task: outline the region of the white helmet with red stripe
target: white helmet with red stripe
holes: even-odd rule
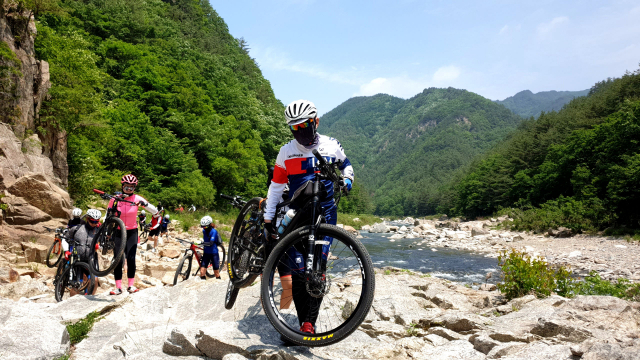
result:
[[[137,177],[131,174],[126,174],[128,175],[124,175],[121,180],[121,184],[127,183],[130,184],[136,185],[138,184],[138,180]]]

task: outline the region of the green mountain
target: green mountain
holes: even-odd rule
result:
[[[551,227],[564,226],[580,231],[602,229],[609,226],[623,226],[637,228],[640,220],[640,162],[640,69],[616,79],[610,79],[595,84],[587,96],[574,99],[558,112],[545,113],[536,120],[527,120],[504,142],[478,160],[455,188],[455,202],[458,213],[470,216],[487,215],[504,208],[514,208],[515,227],[543,231]]]
[[[589,89],[580,91],[549,91],[534,93],[528,90],[522,91],[501,101],[495,101],[503,105],[514,112],[514,113],[526,118],[533,117],[537,118],[543,112],[559,111],[566,104],[575,98],[588,95]]]
[[[43,105],[39,121],[42,129],[53,125],[68,133],[69,193],[81,204],[95,186],[110,191],[118,189],[120,175],[130,172],[139,176],[139,192],[155,201],[161,200],[166,204],[186,203],[209,207],[215,203],[215,194],[219,192],[240,193],[249,196],[266,192],[266,164],[273,161],[281,144],[290,137],[282,120],[283,105],[276,99],[269,83],[247,51],[245,43],[232,37],[226,25],[206,0],[59,0],[45,0],[37,2],[19,2],[22,7],[32,4],[37,23],[36,56],[50,63],[52,87],[49,100]]]
[[[479,154],[491,148],[523,120],[502,106],[471,92],[451,88],[445,89],[429,88],[410,99],[406,100],[383,94],[367,97],[358,97],[350,99],[329,112],[322,117],[320,132],[335,137],[340,140],[354,166],[356,177],[374,198],[375,212],[381,214],[427,214],[436,212],[444,192],[442,188],[459,176],[462,170]]]

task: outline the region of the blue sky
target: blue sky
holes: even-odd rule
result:
[[[608,77],[619,77],[627,70],[638,70],[640,62],[640,0],[622,1],[501,1],[341,0],[210,0],[213,7],[224,18],[233,37],[245,39],[265,78],[270,81],[277,97],[285,104],[301,98],[315,102],[321,115],[353,96],[383,93],[408,98],[428,87],[453,87],[467,89],[494,100],[500,100],[526,89],[536,92],[550,90],[583,90]]]

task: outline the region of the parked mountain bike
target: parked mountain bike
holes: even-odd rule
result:
[[[61,233],[60,237],[64,239],[69,245],[70,254],[69,259],[61,262],[58,268],[54,279],[55,289],[55,297],[58,302],[65,300],[73,295],[80,294],[92,294],[96,285],[96,276],[91,275],[89,264],[81,261],[77,251],[77,242],[69,237],[68,233]]]
[[[55,232],[53,244],[48,249],[45,261],[46,265],[50,268],[56,267],[59,263],[63,257],[62,244],[61,236],[64,229],[63,227],[54,229],[44,226],[45,229],[50,232]]]
[[[107,209],[105,219],[93,239],[91,246],[91,253],[89,257],[89,267],[92,274],[100,277],[105,276],[113,271],[121,259],[125,249],[126,233],[126,228],[123,221],[119,217],[121,212],[117,210],[119,203],[123,202],[135,206],[134,202],[125,200],[118,196],[108,194],[101,190],[93,189],[94,192],[100,195],[102,199],[108,200],[113,199],[113,204]]]
[[[140,234],[140,244],[143,245],[148,241],[148,235],[150,230],[151,224],[149,223],[143,225],[142,231]]]
[[[200,245],[195,244],[195,243],[180,239],[175,239],[183,243],[190,245],[185,251],[185,253],[179,263],[175,273],[173,285],[175,286],[179,281],[185,281],[190,277],[193,258],[195,255],[197,266],[193,274],[194,277],[199,271],[202,259],[202,254],[199,250],[203,250],[204,247],[212,245],[214,243],[204,243]],[[219,262],[219,269],[223,270],[226,262],[226,251],[222,245],[218,245]],[[209,264],[206,270],[206,276],[210,278],[214,277],[214,269],[212,264]]]
[[[372,304],[375,288],[375,278],[371,259],[363,244],[343,229],[326,223],[321,202],[328,194],[322,179],[332,181],[339,202],[343,187],[342,178],[336,173],[340,163],[329,164],[318,152],[314,151],[319,170],[314,178],[299,188],[290,199],[279,204],[276,209],[276,216],[283,216],[288,207],[298,209],[291,221],[277,239],[265,239],[263,218],[265,202],[263,198],[254,198],[247,202],[236,196],[220,195],[231,202],[232,206],[241,208],[230,238],[228,270],[230,281],[225,299],[225,307],[229,309],[233,306],[240,289],[249,285],[262,273],[261,302],[267,317],[276,330],[292,343],[305,346],[326,346],[340,341],[356,330],[364,320]],[[315,334],[306,333],[299,330],[303,322],[312,322]]]

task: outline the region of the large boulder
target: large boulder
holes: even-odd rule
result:
[[[51,215],[32,205],[22,198],[10,195],[2,198],[2,202],[8,205],[4,219],[5,222],[10,225],[30,225],[48,221],[52,219]]]
[[[18,303],[13,301],[0,299],[0,348],[0,354],[3,359],[54,359],[64,356],[70,348],[70,339],[65,325],[61,323],[57,315],[45,312],[48,304]]]
[[[25,175],[20,178],[8,188],[8,192],[13,195],[24,199],[30,204],[50,215],[57,218],[68,218],[70,215],[71,202],[68,193],[57,186],[42,174]]]
[[[381,223],[377,223],[373,225],[372,225],[369,230],[370,233],[386,233],[390,231],[388,227],[385,224]]]
[[[23,242],[22,247],[24,251],[24,255],[27,261],[27,262],[44,263],[46,259],[46,256],[49,248],[45,245],[29,242]]]

